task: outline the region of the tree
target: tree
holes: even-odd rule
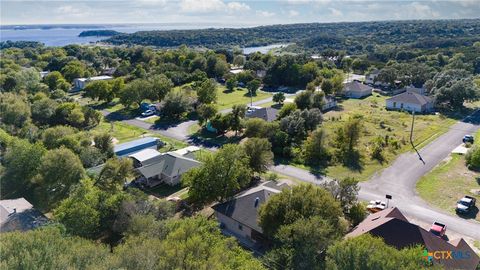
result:
[[[296,96],[294,101],[298,109],[302,110],[311,108],[312,106],[313,101],[312,99],[313,93],[309,91],[303,91],[296,95]]]
[[[261,84],[261,82],[259,80],[255,79],[247,83],[247,88],[251,96],[256,96],[256,92],[260,86]]]
[[[152,87],[152,92],[156,93],[158,101],[159,100],[161,100],[170,92],[174,85],[172,81],[166,76],[163,74],[159,74],[161,75],[156,75],[154,76],[150,79]]]
[[[55,114],[55,112],[58,106],[57,102],[49,98],[45,97],[45,98],[40,99],[33,102],[31,107],[32,117],[35,122],[42,124],[51,124],[52,122],[52,118]]]
[[[304,148],[305,154],[305,158],[308,163],[312,165],[324,165],[329,159],[329,155],[328,151],[326,147],[326,135],[323,129],[318,128],[310,134],[305,143]]]
[[[122,89],[119,96],[120,98],[120,103],[128,107],[130,107],[135,104],[139,105],[146,97],[145,89],[149,87],[149,82],[145,80],[140,79],[136,79],[127,84],[126,85],[123,90]]]
[[[85,179],[75,188],[72,191],[68,198],[60,202],[59,206],[54,211],[54,219],[65,225],[68,233],[84,237],[93,237],[99,232],[101,215],[98,208],[101,200],[101,193],[100,189],[94,186],[93,182],[89,179]]]
[[[410,270],[419,269],[424,266],[424,259],[419,255],[423,253],[421,247],[414,247],[407,249],[398,250],[384,243],[382,239],[371,236],[365,233],[364,235],[347,239],[337,243],[329,248],[327,252],[327,269],[347,270],[354,269],[358,269],[362,270],[373,269],[385,270],[404,269]]]
[[[133,163],[132,159],[128,158],[120,158],[114,157],[107,160],[101,171],[95,180],[94,185],[107,192],[112,192],[119,191],[128,180],[133,177]]]
[[[324,93],[328,95],[332,94],[333,92],[333,82],[329,79],[324,79],[321,84],[321,88]]]
[[[245,64],[246,60],[245,56],[241,55],[236,55],[233,60],[233,65],[237,67],[243,67]]]
[[[161,111],[163,115],[169,118],[177,119],[181,117],[192,109],[192,103],[189,97],[184,93],[180,91],[172,91],[167,94],[163,102]]]
[[[6,124],[11,125],[18,127],[22,127],[30,117],[31,113],[30,107],[24,98],[20,96],[13,93],[0,93],[0,118],[2,122]]]
[[[220,78],[224,76],[229,70],[229,66],[227,62],[226,61],[222,59],[218,59],[215,64],[214,69],[214,74],[216,78]]]
[[[251,138],[253,137],[264,138],[266,137],[268,133],[269,125],[266,121],[260,118],[249,118],[245,123],[245,130],[244,135],[247,137]]]
[[[106,245],[97,243],[78,237],[73,237],[65,233],[61,226],[45,226],[43,227],[25,232],[18,231],[16,232],[2,233],[1,237],[0,246],[2,253],[0,264],[4,269],[67,269],[71,268],[78,269],[108,269],[111,261],[110,256],[110,249]]]
[[[235,131],[235,136],[237,136],[238,131],[240,131],[243,127],[242,122],[242,118],[246,117],[245,116],[246,108],[244,105],[234,105],[230,114],[231,115],[230,120],[230,128]]]
[[[336,157],[346,165],[351,166],[359,164],[360,154],[356,148],[358,144],[360,136],[363,126],[361,116],[355,116],[346,121],[343,126],[336,131],[335,144],[337,149],[336,153]]]
[[[67,91],[71,87],[70,85],[65,79],[60,72],[56,71],[53,71],[44,77],[44,82],[47,84],[51,91],[59,89],[65,91]]]
[[[278,119],[281,119],[289,115],[298,109],[295,103],[288,103],[283,105],[278,114]]]
[[[118,247],[114,252],[118,257],[118,265],[111,268],[128,269],[220,269],[259,270],[264,269],[260,262],[254,259],[251,254],[239,247],[234,238],[226,238],[222,236],[216,222],[208,220],[203,217],[194,217],[168,221],[163,227],[155,229],[157,231],[162,230],[166,232],[159,237],[152,237],[148,234],[141,234],[136,237],[129,237],[124,244]]]
[[[210,119],[211,126],[215,129],[220,133],[222,134],[226,132],[231,125],[231,121],[230,121],[232,114],[230,114],[222,115],[221,113],[217,113],[212,119]]]
[[[214,201],[222,201],[234,195],[237,191],[246,186],[249,182],[251,174],[249,167],[249,159],[242,147],[238,145],[226,144],[217,153],[210,155],[206,155],[202,165],[187,172],[182,176],[182,180],[185,185],[189,187],[189,199],[197,203],[206,203]]]
[[[271,237],[275,236],[283,226],[292,224],[303,218],[306,219],[317,216],[324,220],[329,224],[337,228],[341,231],[344,229],[340,219],[342,215],[340,204],[336,202],[329,192],[322,188],[311,185],[300,185],[295,186],[290,189],[285,189],[281,192],[270,197],[268,201],[260,207],[259,216],[259,224],[266,236]]]
[[[202,124],[207,122],[207,121],[215,116],[218,112],[217,107],[213,104],[200,104],[197,109],[197,111],[199,118],[199,122],[202,126]]]
[[[71,61],[65,66],[61,70],[64,76],[67,81],[72,82],[74,79],[84,77],[86,73],[86,65],[81,62],[77,60],[72,60],[74,61]]]
[[[38,174],[35,178],[35,182],[41,187],[42,196],[45,196],[45,201],[49,205],[53,204],[66,197],[71,186],[77,184],[84,177],[85,173],[84,169],[80,160],[71,150],[61,147],[61,148],[48,151],[45,155],[42,156],[38,170]]]
[[[71,138],[77,133],[77,130],[71,127],[67,126],[57,126],[46,129],[43,133],[42,136],[42,141],[44,145],[47,149],[53,149],[58,148],[63,145],[71,149],[76,147],[72,147],[72,143],[76,146],[78,146],[78,140],[75,140],[74,142],[70,143]]]
[[[100,100],[102,100],[106,102],[111,102],[115,96],[113,93],[111,84],[108,81],[102,80],[98,81],[94,81],[89,83],[84,89],[85,93],[84,95],[93,99]]]
[[[293,223],[288,225],[282,226],[275,237],[276,245],[273,249],[266,254],[265,262],[275,262],[272,269],[325,269],[325,256],[327,248],[343,237],[343,230],[336,227],[318,216],[309,218],[301,218]]]
[[[14,139],[7,147],[3,159],[5,170],[2,177],[1,186],[2,197],[9,197],[7,198],[27,196],[26,195],[32,186],[32,181],[38,171],[38,169],[42,156],[45,154],[46,150],[41,143],[32,144],[25,140]]]
[[[467,164],[469,168],[477,170],[480,169],[480,147],[476,146],[475,146],[468,150],[466,157],[465,156],[466,161],[466,165]]]
[[[216,83],[215,81],[211,79],[206,79],[208,80],[203,81],[197,89],[197,91],[198,101],[201,103],[208,104],[216,102],[217,96]]]
[[[358,185],[358,181],[352,177],[347,177],[340,180],[336,179],[323,184],[323,187],[331,193],[335,200],[339,202],[342,207],[344,214],[348,213],[350,209],[356,205],[358,192],[361,189]]]
[[[301,112],[301,116],[305,121],[305,128],[307,131],[311,131],[316,129],[318,125],[322,123],[323,117],[321,111],[317,108],[311,108],[313,109],[304,110]]]
[[[100,150],[102,154],[103,154],[107,157],[112,157],[114,154],[114,149],[112,141],[112,137],[110,134],[106,133],[99,133],[101,134],[97,134],[93,137],[94,145],[95,147]]]
[[[258,173],[263,173],[268,170],[269,166],[273,164],[273,154],[271,150],[272,146],[268,139],[264,138],[249,138],[243,145],[246,154],[249,158],[249,165],[252,171]]]
[[[283,104],[283,103],[285,100],[286,99],[284,93],[282,92],[278,92],[274,94],[272,98],[273,102],[277,103],[278,104]]]
[[[236,77],[231,77],[233,78],[229,78],[226,82],[226,86],[229,91],[233,91],[237,85],[238,83],[236,79],[234,78]]]

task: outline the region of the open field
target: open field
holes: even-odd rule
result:
[[[228,91],[225,86],[217,86],[217,100],[218,110],[222,110],[230,108],[234,105],[242,104],[243,105],[248,104],[251,100],[247,90],[243,88],[237,88],[233,91]],[[268,93],[258,90],[255,97],[253,95],[253,101],[257,101],[263,99],[268,98],[273,95]]]
[[[429,173],[420,179],[420,180],[417,184],[417,190],[420,196],[426,201],[433,205],[452,213],[455,213],[454,209],[458,200],[465,195],[473,196],[470,192],[471,189],[480,189],[480,184],[479,180],[480,173],[468,170],[465,164],[464,156],[456,154],[452,154],[450,158],[444,161],[435,168]],[[476,220],[480,221],[480,216],[477,212]],[[480,196],[474,196],[478,200],[480,200]]]
[[[108,132],[121,143],[122,142],[133,140],[146,135],[160,138],[164,142],[168,143],[167,147],[172,146],[170,147],[176,149],[186,147],[187,145],[186,143],[169,138],[161,135],[157,133],[149,133],[147,130],[137,127],[121,122],[111,122],[103,121],[92,131],[97,132]]]
[[[409,139],[412,117],[408,112],[388,111],[385,108],[385,97],[376,94],[364,99],[350,99],[339,102],[339,108],[328,112],[324,114],[324,121],[321,126],[327,131],[328,142],[332,143],[335,130],[342,126],[344,122],[354,115],[359,115],[363,117],[364,130],[360,138],[359,147],[360,152],[363,156],[359,169],[351,169],[342,165],[329,166],[321,171],[329,176],[336,178],[354,177],[361,181],[367,180],[375,173],[388,166],[400,154],[412,150]],[[440,115],[429,115],[416,115],[414,128],[413,139],[415,146],[419,148],[446,132],[450,126],[457,121]],[[369,148],[372,141],[378,137],[384,138],[388,135],[390,142],[397,141],[399,146],[397,150],[386,149],[383,153],[385,161],[381,163],[370,158],[370,152]],[[307,168],[307,167],[300,165],[300,167]]]

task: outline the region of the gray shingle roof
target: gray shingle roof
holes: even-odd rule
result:
[[[372,87],[356,81],[352,81],[352,82],[345,83],[344,86],[345,91],[355,92],[360,91],[365,91],[374,89]]]
[[[388,101],[400,103],[416,104],[422,106],[428,103],[432,102],[432,99],[429,97],[412,92],[405,92],[388,99],[386,100]]]
[[[175,176],[180,175],[189,170],[200,165],[200,162],[177,154],[172,152],[169,152],[155,158],[155,162],[149,164],[145,166],[138,168],[138,170],[144,177],[149,178],[158,175],[163,174],[171,177]]]
[[[241,223],[261,233],[262,233],[262,229],[258,224],[258,211],[261,205],[267,201],[269,197],[280,192],[284,188],[289,187],[285,184],[279,185],[279,186],[272,182],[268,182],[260,186],[256,187],[246,191],[236,196],[236,197],[229,201],[215,205],[212,208],[216,211]],[[254,202],[258,199],[257,206]]]
[[[250,113],[245,116],[248,118],[260,118],[268,122],[271,122],[276,120],[277,119],[278,111],[277,109],[271,108],[258,108],[260,109],[256,109]]]
[[[6,232],[18,230],[23,231],[34,229],[47,223],[48,219],[39,211],[33,208],[33,207],[28,201],[23,198],[17,198],[19,199],[5,200],[0,200],[0,232]]]

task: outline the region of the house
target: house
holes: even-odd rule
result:
[[[270,181],[264,183],[261,185],[245,191],[237,195],[232,199],[226,202],[217,204],[212,207],[215,212],[215,215],[220,224],[221,229],[225,233],[236,237],[241,242],[256,243],[265,241],[262,229],[258,223],[258,213],[260,206],[266,202],[273,195],[279,193],[283,189],[289,186],[285,183],[278,184]]]
[[[418,88],[412,85],[409,86],[402,88],[406,91],[404,92],[409,92],[416,93],[420,95],[425,95],[426,93],[426,89],[422,87],[420,88]]]
[[[235,74],[235,75],[244,71],[243,68],[232,68],[230,71],[230,73]]]
[[[370,72],[371,73],[366,74],[365,78],[365,82],[368,84],[372,85],[376,83],[376,79],[380,73],[380,70],[376,69],[375,69]]]
[[[114,78],[113,77],[104,75],[100,76],[98,76],[86,78],[80,78],[74,79],[74,89],[80,90],[85,88],[88,83],[94,81],[106,80],[110,80]]]
[[[40,71],[39,74],[41,78],[42,79],[50,73],[50,71]]]
[[[250,107],[250,109],[246,111],[245,117],[248,118],[260,118],[268,122],[272,122],[276,120],[278,115],[278,110],[274,108],[268,107],[269,108],[255,107]]]
[[[432,98],[413,92],[405,92],[390,98],[386,99],[386,108],[390,110],[403,110],[413,112],[418,112],[422,113],[429,112],[433,111],[434,103]]]
[[[148,149],[148,148],[157,150],[159,143],[161,143],[159,139],[154,137],[145,137],[140,139],[139,139],[120,144],[115,145],[114,148],[114,154],[120,157],[125,156],[138,152],[144,149]]]
[[[46,224],[48,220],[41,212],[33,208],[33,206],[24,198],[16,198],[18,199],[0,200],[0,232],[20,231],[24,231],[31,230]]]
[[[327,111],[336,107],[337,107],[337,101],[333,98],[329,96],[325,96],[324,99],[324,105],[322,105],[322,111]]]
[[[373,88],[370,86],[364,84],[357,81],[351,81],[353,82],[344,83],[344,93],[345,97],[352,98],[362,98],[371,95],[372,93]]]
[[[432,256],[430,259],[434,265],[441,265],[446,269],[475,269],[479,263],[480,259],[476,254],[464,240],[460,238],[455,240],[447,241],[422,228],[417,225],[410,223],[398,208],[389,208],[369,216],[349,233],[346,237],[355,237],[369,232],[373,236],[382,238],[386,244],[399,249],[418,245],[422,245],[429,252],[433,252],[450,251],[458,256],[463,256],[459,259],[454,259],[444,258],[440,256]],[[426,260],[429,260],[427,256]]]
[[[145,186],[152,187],[164,183],[174,186],[180,183],[181,175],[193,168],[200,166],[200,162],[187,156],[192,153],[185,149],[181,152],[169,152],[161,154],[157,152],[158,154],[154,153],[148,149],[139,152],[130,156],[134,161],[137,170],[141,176],[137,181]],[[178,154],[180,153],[185,153],[185,155]]]

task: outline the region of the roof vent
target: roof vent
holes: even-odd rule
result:
[[[257,208],[258,207],[259,201],[259,197],[257,197],[255,198],[254,207]]]

